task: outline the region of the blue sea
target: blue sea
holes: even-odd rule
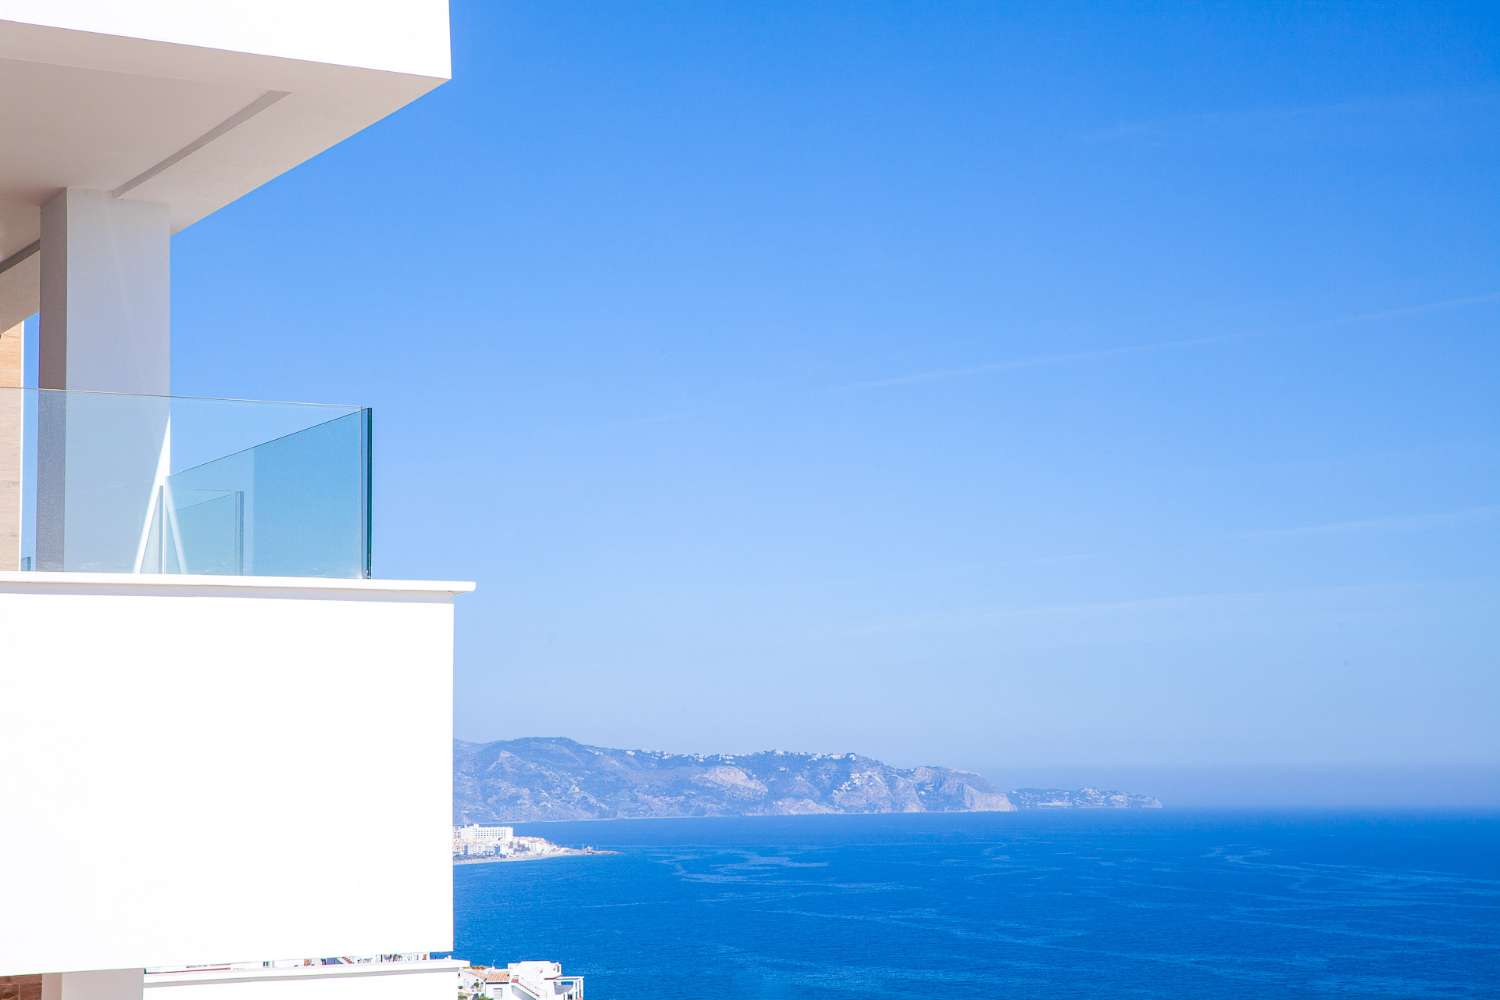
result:
[[[1002,998],[1345,998],[1500,997],[1500,815],[1196,814],[1162,811],[717,819],[535,824],[520,829],[562,843],[612,849],[620,854],[456,867],[457,956],[487,964],[526,959],[561,960],[567,973],[583,973],[590,999],[775,1000],[813,996],[846,1000],[903,996]]]

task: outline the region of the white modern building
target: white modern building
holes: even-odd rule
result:
[[[527,961],[508,964],[504,970],[488,967],[466,967],[460,976],[459,1000],[584,1000],[584,977],[564,975],[560,963],[539,961]]]
[[[29,1000],[226,1000],[451,1000],[458,963],[424,958],[452,949],[450,764],[454,600],[470,583],[378,579],[370,565],[372,413],[363,407],[173,398],[171,381],[170,236],[439,86],[451,72],[446,0],[0,0],[0,996]],[[316,831],[346,828],[356,818],[362,834],[326,851]],[[39,313],[31,359],[21,324]]]
[[[508,854],[513,849],[516,839],[513,826],[489,826],[477,824],[468,825],[454,827],[453,854],[457,856]]]

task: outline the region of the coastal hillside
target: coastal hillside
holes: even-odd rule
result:
[[[459,824],[592,819],[845,813],[1011,811],[1021,808],[1158,808],[1156,799],[1113,791],[1040,789],[1011,793],[998,790],[979,774],[939,767],[898,768],[857,754],[820,754],[768,751],[746,755],[697,755],[593,747],[564,738],[537,737],[484,743],[454,742],[454,822]]]

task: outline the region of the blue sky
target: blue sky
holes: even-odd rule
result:
[[[479,580],[458,614],[457,733],[470,739],[557,733],[608,744],[687,750],[852,749],[907,763],[942,762],[1043,777],[1119,767],[1500,766],[1499,598],[1500,9],[1443,5],[1127,5],[613,3],[576,5],[458,0],[454,12],[454,82],[184,233],[174,241],[174,384],[183,393],[368,403],[376,408],[378,574]]]

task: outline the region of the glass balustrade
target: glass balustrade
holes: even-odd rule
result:
[[[78,572],[197,574],[355,578],[370,575],[371,410],[361,407],[29,389],[0,389],[0,569]]]

